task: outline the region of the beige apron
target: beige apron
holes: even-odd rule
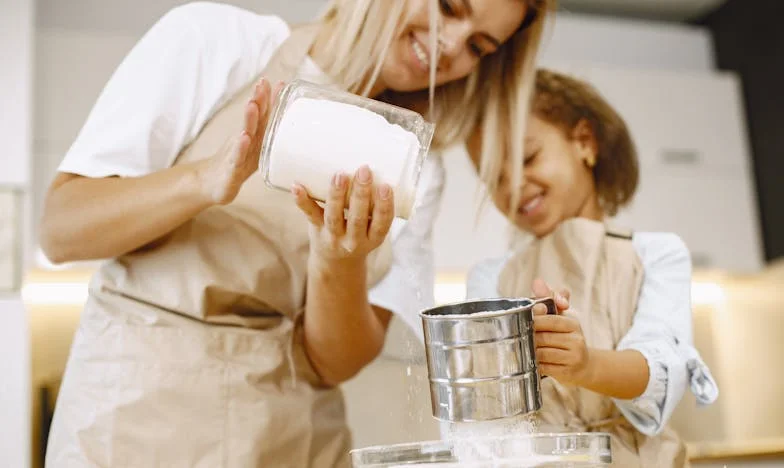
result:
[[[310,364],[303,348],[301,332],[309,249],[308,224],[289,193],[268,188],[259,172],[247,180],[235,201],[228,206],[210,208],[150,246],[107,263],[96,275],[71,352],[57,403],[47,454],[47,466],[54,467],[293,467],[347,467],[351,442],[340,390],[324,386]],[[180,153],[175,165],[209,157],[242,128],[244,109],[253,92],[255,79],[214,115],[193,142]],[[310,26],[294,31],[262,73],[273,82],[293,79],[312,44],[317,28]],[[389,268],[392,249],[387,241],[369,259],[369,285],[377,283]]]
[[[615,349],[621,339],[631,327],[644,274],[641,262],[632,245],[631,234],[591,220],[577,218],[565,222],[551,235],[537,240],[507,262],[499,277],[499,293],[506,297],[526,296],[530,294],[533,280],[540,277],[555,289],[568,288],[571,294],[571,307],[577,311],[588,346],[603,349]],[[667,428],[657,437],[647,437],[635,430],[619,411],[610,398],[584,389],[561,384],[551,378],[542,380],[543,402],[540,431],[561,432],[606,432],[612,434],[613,466],[626,468],[641,467],[680,467],[688,465],[685,446],[671,429]]]

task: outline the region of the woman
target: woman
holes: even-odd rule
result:
[[[350,441],[338,384],[352,377],[380,353],[391,313],[409,314],[420,308],[421,284],[432,282],[428,237],[440,194],[440,168],[419,193],[418,214],[402,226],[393,226],[391,187],[374,185],[367,166],[352,175],[336,174],[324,209],[307,197],[305,186],[292,187],[293,195],[268,189],[256,171],[265,124],[275,91],[270,83],[299,77],[425,111],[436,124],[435,148],[463,141],[474,131],[498,135],[483,153],[492,156],[506,143],[500,124],[524,121],[536,54],[548,8],[547,1],[502,0],[382,1],[333,0],[320,21],[291,31],[281,19],[208,2],[191,3],[168,12],[134,47],[106,86],[51,185],[42,226],[42,243],[47,256],[57,262],[111,257],[94,279],[60,392],[46,458],[49,466],[317,466],[346,466]],[[509,137],[509,158],[522,160],[522,147]],[[348,215],[343,217],[345,196],[350,196]]]
[[[718,396],[717,386],[693,345],[690,300],[691,270],[689,252],[681,240],[672,233],[631,233],[609,226],[605,220],[631,201],[638,183],[638,166],[635,147],[622,119],[604,99],[587,84],[564,75],[544,70],[538,72],[526,138],[526,158],[521,167],[509,162],[498,167],[499,177],[488,181],[495,205],[531,240],[506,257],[484,261],[472,269],[468,281],[469,297],[528,296],[532,293],[537,297],[554,295],[547,284],[566,287],[556,298],[561,315],[545,315],[541,309],[535,317],[536,351],[541,374],[551,377],[542,381],[543,398],[540,431],[567,432],[599,431],[612,433],[614,466],[687,466],[685,447],[666,423],[689,385],[701,404],[711,404]]]

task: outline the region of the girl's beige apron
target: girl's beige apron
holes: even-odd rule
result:
[[[228,206],[210,208],[149,247],[109,262],[96,274],[71,353],[57,403],[47,454],[48,467],[318,467],[348,466],[350,439],[341,392],[322,385],[304,353],[301,328],[304,305],[309,246],[307,221],[287,193],[269,189],[258,172],[245,183],[237,199]],[[241,129],[245,107],[253,92],[252,82],[212,118],[197,137],[178,157],[176,165],[210,157]],[[262,73],[273,82],[294,78],[316,35],[314,26],[295,30]],[[369,259],[369,284],[374,284],[385,274],[391,261],[391,247],[387,241]]]
[[[554,288],[565,287],[571,291],[571,306],[576,310],[589,346],[604,349],[615,349],[621,339],[630,329],[636,308],[644,273],[640,260],[633,247],[630,234],[587,219],[573,219],[564,223],[552,234],[535,242],[508,261],[500,276],[499,293],[506,297],[528,296],[534,279],[541,278]],[[669,427],[656,437],[647,437],[636,431],[619,411],[610,398],[584,389],[563,385],[552,379],[543,379],[542,386],[544,404],[540,418],[542,431],[563,432],[609,432],[612,436],[613,466],[625,468],[644,467],[658,468],[687,466],[686,448]]]

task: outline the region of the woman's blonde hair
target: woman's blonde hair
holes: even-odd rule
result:
[[[477,68],[467,77],[434,87],[436,60],[431,60],[431,88],[420,93],[388,93],[380,99],[408,107],[429,97],[428,118],[436,124],[432,147],[438,149],[464,142],[477,131],[482,135],[480,174],[485,183],[494,184],[498,177],[504,154],[522,168],[524,156],[523,145],[531,93],[533,89],[537,56],[546,20],[554,8],[555,0],[519,0],[527,3],[528,9],[523,25],[495,52],[482,58]],[[325,48],[330,55],[325,62],[332,65],[325,71],[344,89],[367,96],[378,76],[389,46],[405,25],[408,2],[403,0],[331,0],[320,20],[331,33]],[[436,53],[438,0],[430,0],[431,53]]]

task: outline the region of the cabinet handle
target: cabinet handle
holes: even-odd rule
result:
[[[678,149],[665,149],[661,154],[662,161],[666,164],[697,164],[701,160],[698,150]]]

